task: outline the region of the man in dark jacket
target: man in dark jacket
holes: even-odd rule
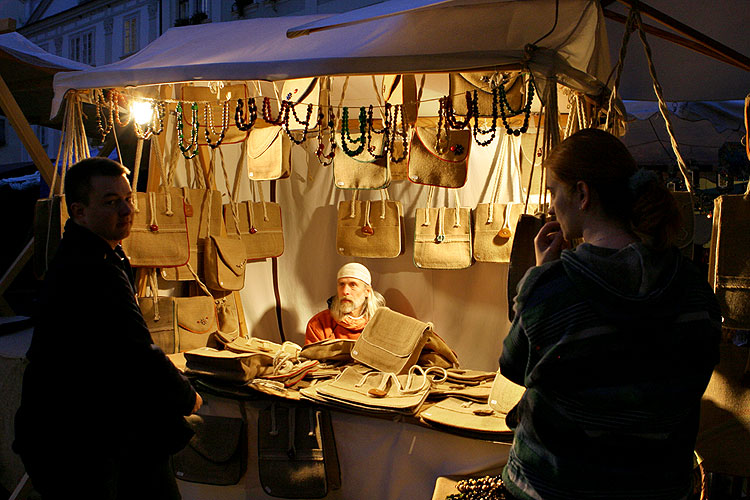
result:
[[[129,235],[133,217],[132,195],[125,166],[104,158],[89,158],[71,167],[65,178],[66,202],[70,216],[59,249],[47,273],[38,303],[34,335],[27,355],[29,363],[24,376],[21,406],[16,416],[14,450],[20,455],[33,484],[44,499],[180,499],[180,494],[168,464],[169,455],[181,449],[192,435],[183,417],[198,410],[203,401],[160,349],[154,345],[137,303],[131,266],[118,243]]]

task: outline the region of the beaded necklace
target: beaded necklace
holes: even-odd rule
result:
[[[221,124],[221,130],[219,134],[216,133],[213,126],[213,115],[210,104],[206,102],[204,109],[204,124],[205,122],[204,132],[207,144],[213,149],[215,149],[220,146],[224,139],[229,126],[228,122],[229,108],[230,101],[226,99],[222,105]],[[215,144],[210,139],[211,134],[219,136]]]
[[[153,105],[151,119],[143,129],[137,121],[133,120],[134,128],[137,137],[144,139],[149,139],[152,135],[159,135],[163,130],[163,118],[165,114],[165,106],[163,102],[154,102]],[[159,125],[158,129],[154,127],[154,122],[158,120]]]
[[[282,125],[284,119],[285,113],[288,113],[289,102],[283,99],[280,104],[280,108],[278,116],[274,119],[271,115],[270,97],[264,97],[262,108],[262,114],[263,118],[267,123],[275,125]]]
[[[531,107],[535,91],[533,81],[530,77],[529,80],[527,90],[527,101],[524,107],[520,108],[517,110],[513,110],[508,101],[504,86],[499,85],[500,112],[502,121],[508,135],[518,136],[526,132],[528,129]],[[508,122],[508,117],[516,116],[522,113],[524,114],[524,118],[523,125],[518,129],[512,129]],[[506,107],[509,114],[506,114]]]
[[[461,480],[456,485],[456,489],[460,492],[457,494],[452,494],[447,496],[445,500],[505,500],[507,491],[500,475],[495,476],[487,476],[476,478],[472,478]]]
[[[445,96],[439,99],[440,108],[439,113],[443,115],[446,122],[452,129],[462,129],[468,126],[473,115],[473,101],[471,91],[466,91],[465,94],[467,114],[464,120],[460,121],[456,118],[453,105],[452,96]]]
[[[107,136],[112,129],[113,125],[111,118],[108,120],[102,108],[106,103],[106,98],[103,91],[94,88],[93,93],[93,99],[95,104],[96,114],[97,128],[101,136],[101,140],[103,143]]]
[[[305,141],[310,125],[313,106],[312,104],[307,104],[305,121],[299,120],[295,107],[295,104],[287,101],[283,101],[288,104],[286,105],[283,117],[283,126],[287,135],[295,144],[300,145]],[[302,136],[299,140],[295,138],[290,129],[289,120],[290,122],[290,110],[291,108],[291,113],[298,124],[303,126]]]
[[[329,166],[334,159],[336,146],[335,137],[335,131],[334,129],[335,123],[333,111],[330,107],[328,113],[327,127],[329,131],[330,149],[329,153],[325,155],[325,146],[323,142],[322,133],[325,118],[322,111],[319,112],[318,119],[318,131],[317,136],[318,146],[315,152],[318,161],[324,166]]]
[[[389,144],[390,128],[390,112],[391,104],[387,103],[385,105],[385,115],[383,128],[379,130],[375,129],[373,119],[373,105],[370,105],[367,112],[367,150],[374,158],[379,159],[385,157],[388,153],[386,150]],[[383,134],[383,154],[378,154],[375,152],[376,148],[372,144],[372,132],[378,135]]]
[[[351,157],[357,156],[363,152],[366,144],[366,136],[365,131],[367,124],[367,114],[364,106],[360,107],[359,117],[360,135],[356,140],[352,140],[350,136],[348,122],[349,120],[348,107],[343,107],[341,130],[341,146],[344,153]],[[346,141],[356,144],[359,143],[359,146],[355,149],[350,149]]]
[[[498,115],[498,87],[493,87],[492,92],[492,123],[489,129],[481,129],[479,126],[479,115],[477,90],[473,90],[472,110],[473,108],[473,124],[472,131],[475,142],[481,146],[487,146],[493,141],[496,135]],[[489,139],[485,140],[481,140],[476,136],[479,135],[490,135]],[[501,84],[499,88],[503,88]]]
[[[112,121],[113,115],[119,125],[123,127],[127,125],[130,121],[132,117],[130,113],[128,113],[128,120],[122,122],[120,118],[119,106],[120,102],[126,100],[124,96],[120,92],[116,90],[110,90],[110,121]]]
[[[190,143],[186,146],[184,145],[183,124],[183,110],[182,103],[178,101],[176,108],[177,119],[176,120],[176,124],[178,139],[178,145],[183,155],[187,159],[193,159],[197,154],[199,150],[197,140],[199,124],[197,120],[198,108],[197,102],[193,102],[191,106],[191,120],[192,124],[191,131],[191,138]]]
[[[235,110],[235,123],[238,129],[242,131],[250,131],[254,125],[257,118],[257,109],[255,99],[251,97],[247,100],[248,114],[249,121],[245,121],[244,112],[243,99],[238,99],[237,106]]]
[[[388,145],[390,160],[395,163],[399,163],[407,158],[409,149],[408,136],[408,126],[406,124],[402,105],[396,105],[393,109],[393,115],[390,122],[393,129],[390,135],[390,142]],[[402,137],[401,138],[403,149],[401,156],[397,157],[393,154],[395,150],[394,145],[396,136]],[[401,119],[401,123],[400,130],[397,125],[399,114]]]

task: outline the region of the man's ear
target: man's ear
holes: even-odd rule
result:
[[[591,195],[592,195],[589,185],[584,181],[578,181],[576,184],[575,193],[581,210],[585,210],[589,208],[591,203]]]
[[[70,205],[69,212],[69,216],[75,221],[81,220],[84,216],[85,208],[86,208],[84,204],[80,202],[74,202]]]

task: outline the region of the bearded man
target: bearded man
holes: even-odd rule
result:
[[[378,308],[386,305],[383,296],[372,289],[372,280],[370,272],[364,265],[357,263],[348,263],[341,267],[337,274],[337,294],[329,302],[329,308],[313,316],[307,324],[305,339],[306,344],[327,339],[357,339],[368,322]]]

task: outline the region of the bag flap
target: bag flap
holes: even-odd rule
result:
[[[470,130],[449,130],[447,134],[441,133],[440,147],[440,151],[437,150],[438,144],[436,144],[437,130],[435,127],[416,127],[414,136],[424,147],[430,154],[444,161],[455,163],[463,162],[467,159],[471,145],[472,139]]]
[[[218,416],[200,415],[191,415],[186,418],[188,423],[195,433],[188,445],[205,459],[215,463],[222,463],[227,462],[234,457],[243,441],[245,423],[242,419]]]
[[[524,387],[514,383],[509,380],[498,371],[493,382],[488,403],[491,408],[496,411],[505,414],[509,413],[512,408],[519,402],[525,391]]]
[[[217,320],[214,301],[212,297],[206,296],[197,296],[193,297],[183,297],[175,298],[177,321],[179,326],[184,329],[194,333],[203,334],[214,332],[217,330]]]
[[[408,359],[424,340],[424,334],[432,328],[429,324],[394,311],[386,307],[380,307],[374,314],[357,340],[352,350],[352,357],[362,363],[382,371],[388,371],[392,367],[390,362],[393,358]]]
[[[277,138],[282,137],[281,141],[283,139],[282,126],[271,126],[269,127],[253,127],[247,139],[247,153],[249,158],[256,159],[261,156],[273,145]]]
[[[241,238],[235,238],[210,236],[211,239],[217,250],[218,255],[226,267],[232,271],[237,276],[242,276],[245,271],[246,255],[245,244]]]
[[[424,347],[425,350],[430,350],[440,355],[452,365],[451,368],[458,368],[459,362],[456,354],[438,334],[431,330],[427,336],[427,338]]]
[[[374,149],[371,154],[368,150],[366,143],[364,150],[359,154],[355,156],[347,155],[343,150],[336,154],[343,158],[350,158],[350,159],[360,163],[376,163],[381,166],[385,167],[387,164],[386,158],[376,158],[372,155],[383,155],[384,144],[382,135],[373,134],[370,140],[370,144]],[[352,134],[350,137],[352,142],[360,138],[362,134]],[[358,146],[350,146],[350,148],[355,148],[359,146],[359,143],[354,142]],[[336,159],[334,156],[334,163]],[[339,131],[339,137],[341,134]]]
[[[314,360],[328,360],[351,359],[351,352],[355,343],[355,339],[327,339],[304,345],[301,350],[299,356]]]

